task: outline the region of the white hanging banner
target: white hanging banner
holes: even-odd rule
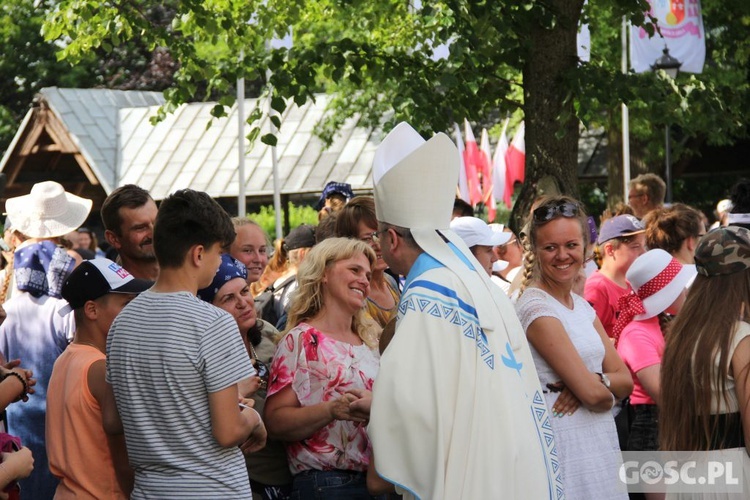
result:
[[[630,49],[631,65],[634,71],[639,73],[651,70],[651,66],[661,56],[665,45],[668,47],[670,55],[681,62],[680,72],[701,73],[705,59],[705,37],[700,4],[700,0],[647,0],[651,6],[650,14],[657,19],[662,36],[657,33],[651,38],[643,28],[636,26],[631,26],[630,39]]]

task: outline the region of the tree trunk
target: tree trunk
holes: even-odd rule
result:
[[[544,194],[565,194],[578,197],[577,176],[578,122],[575,117],[571,92],[565,82],[565,76],[578,65],[576,43],[577,27],[584,0],[551,0],[546,4],[556,15],[554,26],[550,29],[537,24],[532,25],[528,36],[529,52],[523,71],[526,160],[525,181],[511,215],[511,228],[518,232],[525,219],[535,198]]]

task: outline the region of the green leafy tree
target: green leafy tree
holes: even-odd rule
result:
[[[48,86],[89,88],[98,86],[128,90],[162,90],[171,85],[177,65],[165,47],[150,48],[136,37],[107,51],[103,47],[86,51],[75,63],[58,59],[58,52],[66,40],[46,41],[41,32],[43,24],[48,14],[58,8],[57,0],[0,0],[0,45],[4,48],[0,57],[0,152],[6,149],[39,90]],[[142,14],[157,24],[162,23],[170,24],[175,14],[168,0],[144,9]]]
[[[76,62],[93,50],[110,51],[135,37],[152,51],[163,46],[179,65],[173,84],[164,94],[168,99],[161,116],[181,104],[210,95],[219,97],[213,116],[223,116],[234,101],[234,83],[240,75],[257,84],[257,90],[270,96],[273,110],[281,114],[291,101],[301,105],[321,90],[334,94],[328,116],[320,126],[320,134],[329,140],[344,121],[357,113],[362,125],[389,128],[404,119],[426,135],[451,128],[452,123],[466,118],[484,126],[520,109],[526,122],[527,180],[513,209],[511,225],[515,227],[537,194],[560,192],[579,195],[576,176],[579,119],[588,124],[600,123],[616,131],[618,102],[626,100],[646,131],[669,121],[682,129],[681,148],[696,135],[732,140],[722,132],[739,130],[734,111],[715,116],[728,103],[735,105],[737,116],[746,110],[743,71],[735,71],[735,86],[743,91],[741,96],[728,96],[730,56],[745,56],[746,48],[725,56],[714,70],[727,80],[718,82],[710,71],[698,77],[682,76],[675,84],[658,75],[620,75],[619,56],[597,55],[590,64],[578,64],[575,40],[581,15],[598,23],[593,35],[605,51],[615,52],[622,15],[653,31],[644,13],[648,5],[645,0],[599,0],[583,11],[583,0],[498,0],[493,2],[466,0],[438,0],[416,7],[405,0],[302,0],[214,0],[203,2],[176,0],[170,24],[156,23],[143,14],[154,2],[146,0],[112,3],[93,0],[63,0],[44,26],[47,40],[65,40],[61,56]],[[721,52],[730,50],[723,27],[735,33],[729,39],[739,40],[743,22],[728,18],[731,8],[707,7],[725,13],[726,20],[713,36]],[[295,45],[290,49],[270,49],[267,41],[292,29]],[[264,112],[259,107],[250,115],[250,140],[261,135],[257,122]],[[450,45],[450,55],[444,59],[432,59],[433,47],[443,43]],[[642,148],[645,164],[656,147],[649,140]],[[706,121],[721,120],[721,128],[709,130]],[[275,144],[274,135],[260,137],[266,143]],[[739,0],[729,1],[736,8],[747,11]],[[693,114],[704,114],[704,119],[687,119]],[[719,4],[718,0],[704,0],[704,4]],[[608,27],[599,27],[602,18]]]

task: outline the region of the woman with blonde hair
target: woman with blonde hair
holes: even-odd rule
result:
[[[698,274],[691,287],[681,312],[672,323],[666,338],[666,345],[662,362],[662,373],[670,375],[661,378],[661,402],[659,424],[660,450],[705,451],[718,460],[729,450],[741,451],[745,495],[750,489],[750,462],[748,458],[750,425],[750,230],[732,226],[715,229],[702,238],[696,249],[695,261]],[[699,494],[691,495],[675,495],[674,498],[705,498]],[[735,498],[725,495],[711,494],[710,498]]]
[[[530,219],[524,231],[527,251],[524,257],[524,279],[516,309],[530,344],[534,360],[545,394],[546,403],[555,418],[551,418],[562,469],[564,488],[567,497],[576,499],[627,498],[627,492],[617,476],[621,460],[614,420],[611,411],[617,400],[629,396],[633,386],[632,379],[591,306],[572,290],[584,262],[589,230],[586,216],[579,202],[567,196],[545,196],[533,205]]]
[[[367,317],[363,307],[370,290],[369,282],[376,257],[371,247],[362,241],[343,238],[330,238],[313,247],[301,264],[297,274],[298,286],[292,298],[287,324],[292,326],[279,341],[272,365],[265,410],[265,419],[270,436],[285,442],[293,478],[293,494],[300,498],[370,498],[366,486],[366,471],[369,463],[370,445],[365,428],[366,416],[350,408],[350,404],[365,396],[371,390],[379,365],[379,356],[376,350],[378,326]]]

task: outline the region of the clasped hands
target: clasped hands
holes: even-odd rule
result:
[[[345,420],[365,424],[369,421],[372,396],[372,392],[364,389],[351,389],[339,398],[331,401],[330,409],[332,418],[336,420]]]

